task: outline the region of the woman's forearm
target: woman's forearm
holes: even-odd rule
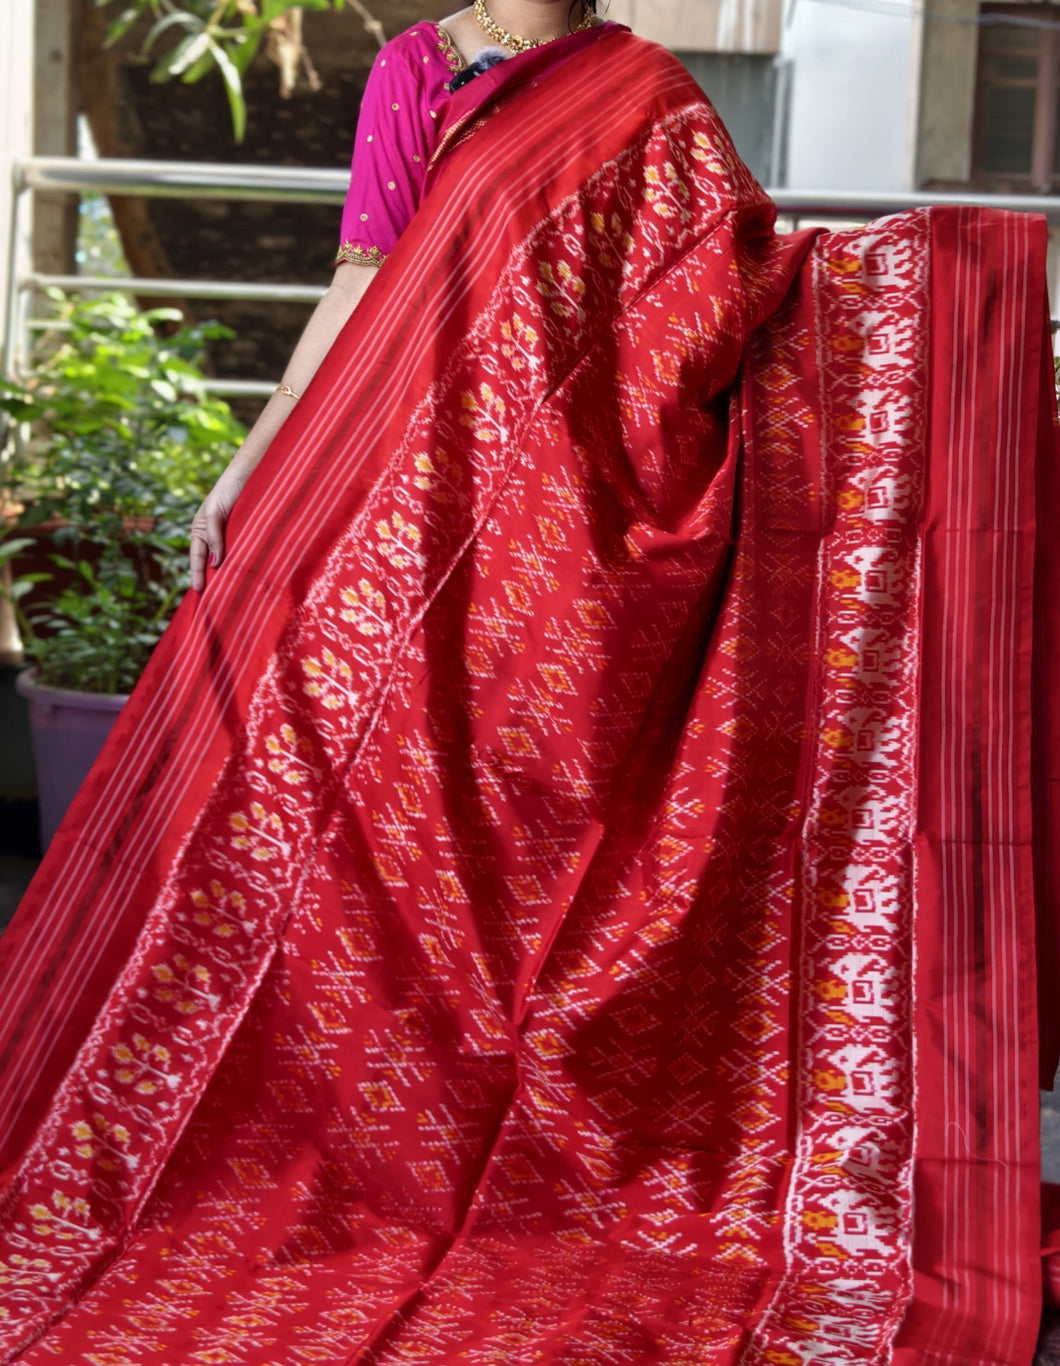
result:
[[[216,567],[223,562],[225,551],[225,527],[235,501],[298,399],[275,392],[196,514],[190,530],[189,564],[191,587],[199,593],[205,588],[207,559]],[[312,314],[284,372],[282,383],[301,395],[375,276],[376,269],[343,262],[337,267],[334,280]]]
[[[376,273],[377,269],[344,262],[337,266],[332,284],[313,312],[298,342],[282,377],[282,384],[302,394],[348,319],[363,296]],[[297,401],[285,393],[273,393],[224,473],[243,484],[257,465]]]

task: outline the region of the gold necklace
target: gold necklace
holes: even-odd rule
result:
[[[474,0],[474,10],[476,19],[482,29],[495,41],[505,47],[514,54],[522,53],[556,40],[555,38],[541,39],[531,39],[510,33],[494,21],[487,11],[486,0]],[[592,26],[594,16],[593,11],[583,4],[583,19],[569,32],[577,33],[585,30]]]

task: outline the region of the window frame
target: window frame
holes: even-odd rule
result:
[[[1057,126],[1060,119],[1060,28],[1037,30],[1037,52],[1038,64],[1031,146],[1031,162],[1029,174],[989,172],[983,170],[980,160],[982,140],[983,96],[985,89],[985,44],[980,39],[976,62],[976,95],[973,128],[972,175],[973,183],[991,188],[1020,190],[1046,194],[1051,192],[1060,180],[1060,171],[1056,166],[1058,145]],[[980,4],[979,16],[1000,15],[1036,19],[1047,17],[1060,25],[1060,3],[1019,4],[995,3]]]

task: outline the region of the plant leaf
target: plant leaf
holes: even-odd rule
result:
[[[147,0],[139,0],[141,2],[127,7],[106,29],[103,44],[105,48],[109,48],[123,36],[141,14],[146,6]],[[109,0],[97,0],[97,6],[101,6]]]
[[[14,538],[14,539],[0,543],[0,560],[9,559],[35,544],[33,538]]]
[[[204,31],[205,27],[203,20],[185,11],[179,11],[168,15],[154,24],[145,37],[141,50],[141,54],[146,54],[161,34],[173,26],[189,29],[192,33]]]
[[[171,77],[182,75],[191,66],[208,53],[209,39],[205,32],[189,35],[181,41],[165,61],[167,74]]]
[[[225,83],[232,121],[235,141],[242,142],[245,133],[246,121],[246,107],[239,73],[222,45],[211,41],[210,46]]]

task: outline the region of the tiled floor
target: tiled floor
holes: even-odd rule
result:
[[[1043,1179],[1060,1183],[1060,1092],[1042,1094],[1042,1157]],[[0,857],[0,929],[6,926],[36,867],[36,862],[26,859]],[[1040,1343],[1034,1366],[1060,1366],[1060,1314],[1046,1316]]]

